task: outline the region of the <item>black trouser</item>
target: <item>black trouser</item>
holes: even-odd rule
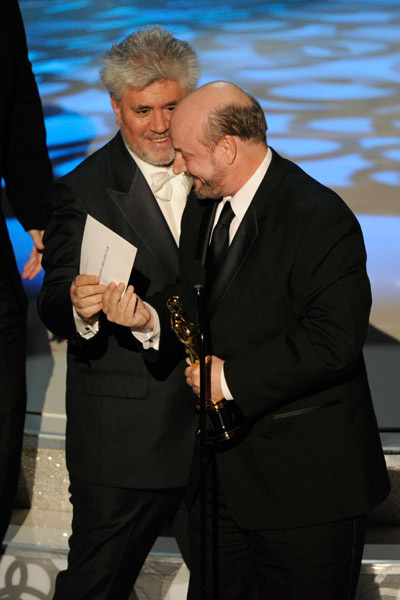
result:
[[[244,530],[234,522],[225,503],[222,490],[217,485],[218,536],[217,540],[218,550],[216,557],[212,552],[211,528],[212,500],[209,484],[207,491],[207,537],[206,541],[207,555],[207,600],[353,600],[355,596],[361,563],[365,536],[366,516],[361,516],[341,521],[293,529],[271,530]],[[201,596],[201,566],[200,543],[201,538],[200,501],[198,496],[189,513],[189,530],[191,553],[191,573],[188,600],[199,600]],[[218,593],[214,594],[215,577],[218,582]],[[217,573],[212,571],[217,564]]]
[[[0,545],[3,540],[8,527],[14,503],[20,467],[26,405],[26,378],[25,374],[26,358],[26,312],[11,288],[8,278],[1,264],[0,269],[0,422]]]
[[[72,478],[70,488],[73,510],[72,531],[67,570],[59,573],[56,582],[55,600],[124,600],[128,598],[148,553],[165,524],[169,521],[185,559],[187,559],[187,528],[186,513],[182,513],[184,489],[176,489],[155,491],[108,487],[81,482]]]

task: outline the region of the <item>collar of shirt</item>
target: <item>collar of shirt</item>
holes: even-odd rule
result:
[[[187,185],[187,189],[182,185],[175,189],[173,198],[169,200],[159,198],[155,195],[156,201],[178,246],[179,243],[180,231],[180,224],[188,193],[189,193],[191,185]],[[173,175],[172,165],[168,167],[156,166],[149,164],[141,159],[127,146],[126,146],[130,154],[145,178],[148,185],[152,190],[152,174],[163,172]]]
[[[161,172],[165,172],[171,174],[173,173],[172,169],[172,165],[168,167],[158,166],[152,165],[146,162],[140,158],[128,147],[127,148],[130,154],[138,166],[150,188],[151,189],[152,178],[152,174]]]
[[[223,197],[217,208],[214,223],[214,227],[218,220],[221,212],[226,201],[230,201],[232,209],[235,215],[230,226],[230,244],[237,231],[244,216],[252,201],[255,194],[269,167],[272,157],[272,150],[268,147],[266,155],[264,159],[257,169],[247,182],[242,186],[234,196]]]

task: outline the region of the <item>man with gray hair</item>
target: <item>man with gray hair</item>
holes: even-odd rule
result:
[[[170,522],[185,559],[186,526],[181,507],[189,470],[197,420],[190,391],[185,385],[180,361],[149,373],[141,354],[142,337],[139,342],[129,328],[118,325],[112,311],[106,316],[102,309],[103,294],[106,288],[93,273],[79,273],[81,244],[86,218],[90,215],[137,247],[137,254],[131,278],[142,297],[164,288],[178,274],[178,247],[181,217],[192,182],[184,175],[174,177],[172,166],[174,154],[169,135],[169,121],[175,105],[196,86],[199,73],[196,55],[188,43],[175,39],[170,32],[155,27],[135,32],[105,55],[101,76],[108,90],[120,130],[111,141],[54,184],[50,193],[55,212],[46,234],[43,262],[45,277],[38,303],[40,316],[51,332],[68,340],[66,409],[67,415],[66,452],[73,515],[68,568],[58,575],[54,599],[58,600],[127,599],[145,559],[165,523]],[[107,293],[131,283],[127,281],[119,285],[111,284]]]

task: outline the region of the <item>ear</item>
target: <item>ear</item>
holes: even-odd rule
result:
[[[226,135],[219,141],[218,145],[220,156],[224,162],[228,165],[232,165],[237,155],[237,144],[234,136]]]
[[[113,109],[116,116],[116,121],[117,125],[121,125],[121,112],[119,106],[119,105],[113,96],[110,96],[110,101]]]

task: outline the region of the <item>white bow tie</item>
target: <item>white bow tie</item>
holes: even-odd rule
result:
[[[163,171],[159,172],[151,173],[151,187],[152,191],[157,198],[161,200],[171,200],[174,190],[181,188],[180,191],[184,191],[185,195],[187,196],[192,186],[192,179],[183,173],[176,175],[167,171]]]

